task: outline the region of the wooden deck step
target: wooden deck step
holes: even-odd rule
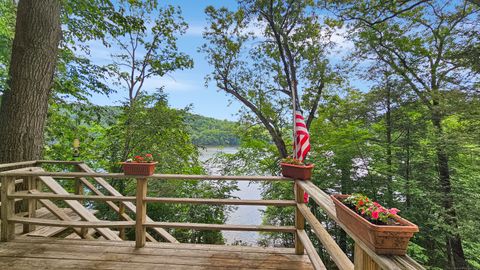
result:
[[[85,207],[79,202],[74,200],[65,200],[65,203],[73,210],[83,219],[87,221],[99,221],[99,219],[94,215]],[[68,195],[69,193],[56,181],[51,177],[40,176],[39,178],[50,190],[56,194],[61,194]],[[111,230],[107,228],[97,228],[96,230],[103,236],[107,239],[121,241],[122,239],[116,234]]]
[[[27,234],[28,236],[43,237],[52,237],[59,234],[68,229],[67,227],[60,227],[42,226],[38,226],[35,231],[31,232]],[[82,220],[81,219],[72,209],[68,208],[61,208],[64,213],[72,219],[70,220],[78,221]],[[54,220],[57,219],[52,213],[48,212],[45,215],[41,216],[36,215],[39,218],[46,219],[50,219]],[[95,210],[90,210],[91,213],[94,214],[99,211]],[[46,208],[42,208],[40,209],[44,209]]]
[[[313,269],[306,255],[295,255],[293,249],[278,248],[267,248],[236,246],[197,245],[169,243],[147,243],[146,248],[136,249],[134,242],[127,241],[119,242],[92,240],[76,240],[41,238],[22,237],[9,242],[0,244],[0,269],[33,269],[37,270],[48,269],[72,269],[76,268],[85,269],[134,269],[138,270],[147,269],[296,269],[300,270],[307,269]]]
[[[104,179],[100,177],[93,177],[93,180],[100,185],[106,190],[107,190],[110,195],[115,196],[124,196],[119,192]],[[164,229],[162,228],[151,228],[152,230],[156,232],[161,236],[167,241],[173,243],[179,243],[175,238]],[[133,213],[136,214],[136,206],[131,202],[120,202],[126,206],[124,207]],[[94,173],[96,172],[87,165],[83,163],[79,164],[77,166],[85,172]],[[146,219],[147,222],[154,222],[151,218],[147,216]]]

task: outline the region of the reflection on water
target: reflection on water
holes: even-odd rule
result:
[[[227,224],[252,225],[260,225],[262,217],[260,212],[266,208],[263,206],[238,206],[238,208],[230,213],[227,219]],[[200,149],[200,158],[209,174],[219,174],[221,165],[212,168],[211,164],[205,164],[205,161],[213,157],[217,153],[221,152],[228,153],[235,153],[238,149],[235,147],[208,147],[204,149]],[[256,182],[242,181],[237,181],[239,189],[238,191],[234,191],[232,195],[242,199],[261,199],[260,183]],[[227,244],[231,244],[237,241],[240,241],[249,245],[257,245],[257,241],[259,238],[259,232],[248,232],[222,231]]]

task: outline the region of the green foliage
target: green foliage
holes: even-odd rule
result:
[[[234,146],[239,144],[239,137],[235,134],[235,130],[237,126],[235,122],[224,120],[220,120],[212,118],[194,114],[187,114],[186,119],[186,124],[190,127],[192,136],[192,141],[195,145],[204,146]]]
[[[9,62],[10,60],[11,48],[14,36],[16,13],[16,7],[13,1],[7,0],[1,0],[0,3],[0,96],[5,89],[7,83]]]

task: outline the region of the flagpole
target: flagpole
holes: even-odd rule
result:
[[[294,88],[294,87],[291,88],[292,94],[292,98],[293,104],[292,109],[293,107],[293,158],[296,159],[297,159],[296,139],[295,131],[296,127],[296,97],[297,99],[296,94]]]

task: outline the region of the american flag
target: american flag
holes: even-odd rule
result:
[[[309,134],[303,117],[301,111],[296,110],[295,115],[295,127],[294,134],[295,138],[294,147],[295,157],[301,161],[303,161],[310,150]]]

